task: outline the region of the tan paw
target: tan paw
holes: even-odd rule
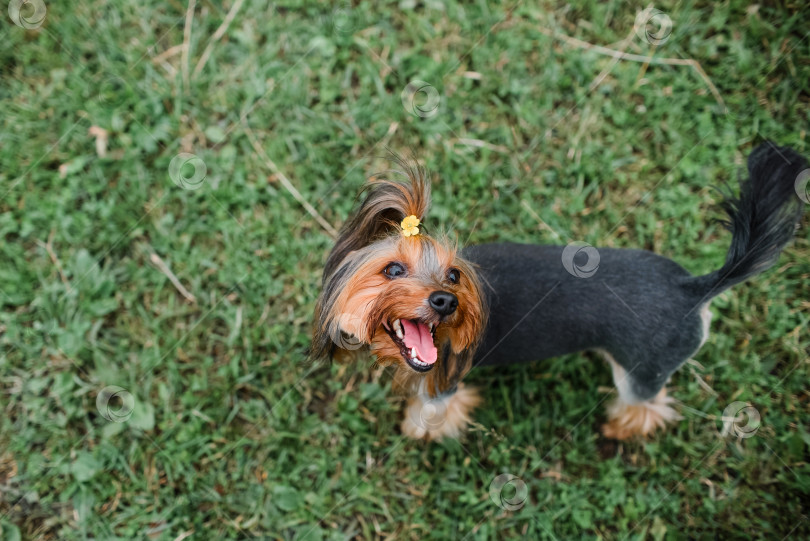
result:
[[[651,434],[660,428],[664,428],[666,423],[683,418],[669,405],[676,401],[666,395],[666,390],[662,389],[652,400],[631,404],[624,401],[619,397],[607,407],[608,417],[608,422],[602,426],[602,432],[606,437],[621,440],[639,436],[643,437]]]
[[[471,420],[470,415],[473,409],[480,404],[481,399],[476,390],[459,384],[458,389],[451,395],[432,398],[426,395],[417,395],[409,398],[401,428],[404,435],[416,439],[424,439],[428,441],[437,441],[446,437],[451,438],[457,438],[463,431]]]

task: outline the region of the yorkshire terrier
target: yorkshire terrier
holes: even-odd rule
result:
[[[322,291],[316,306],[316,326],[311,352],[313,358],[333,358],[339,362],[353,360],[360,353],[370,353],[380,365],[394,367],[393,388],[411,396],[402,425],[403,433],[414,438],[440,439],[445,436],[456,437],[469,421],[469,412],[481,402],[474,391],[459,384],[472,365],[473,355],[486,327],[485,297],[476,272],[447,239],[428,236],[422,224],[430,205],[430,182],[425,169],[394,156],[401,170],[394,173],[405,177],[404,182],[382,178],[372,179],[366,187],[366,195],[360,207],[341,229],[335,245],[328,256],[323,275]]]
[[[571,245],[567,247],[512,244],[491,244],[468,247],[462,254],[475,264],[492,291],[489,297],[489,325],[473,365],[502,365],[539,360],[584,350],[600,351],[610,364],[618,396],[608,407],[608,422],[601,428],[605,436],[618,439],[647,435],[679,417],[664,387],[671,375],[700,349],[708,337],[711,315],[708,304],[720,293],[772,267],[788,242],[793,238],[804,208],[794,187],[800,173],[808,167],[807,161],[793,150],[765,143],[753,150],[748,159],[749,179],[740,182],[739,198],[728,194],[721,205],[729,217],[723,223],[731,232],[731,245],[722,268],[702,276],[694,276],[672,260],[647,251]]]
[[[584,350],[600,351],[611,365],[619,397],[608,408],[608,423],[603,426],[604,435],[618,439],[647,435],[679,417],[664,387],[670,376],[706,342],[711,318],[709,302],[724,290],[770,268],[794,234],[804,208],[793,186],[799,174],[808,167],[807,161],[793,150],[766,143],[755,149],[748,159],[749,179],[740,182],[740,197],[727,196],[722,204],[733,239],[724,265],[718,270],[697,278],[673,261],[648,251],[591,247],[494,244],[471,246],[460,253],[445,239],[433,239],[420,228],[430,204],[430,185],[425,170],[398,159],[407,182],[374,179],[359,210],[346,222],[327,261],[323,277],[323,290],[317,304],[313,357],[351,360],[359,351],[370,351],[380,364],[395,367],[394,386],[411,395],[401,429],[409,437],[431,439],[458,436],[470,420],[471,411],[481,402],[477,393],[460,382],[473,366],[503,365],[533,361]]]

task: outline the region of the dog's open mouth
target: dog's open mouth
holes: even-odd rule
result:
[[[434,335],[435,327],[432,322],[428,323],[417,320],[398,319],[389,324],[385,323],[384,328],[394,342],[399,348],[401,354],[410,367],[419,372],[426,372],[431,370],[437,359],[438,355],[437,349],[434,343]]]

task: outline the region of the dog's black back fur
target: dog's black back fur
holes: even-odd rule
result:
[[[485,289],[489,292],[490,318],[484,341],[480,347],[476,365],[505,364],[543,359],[586,349],[605,349],[616,355],[624,350],[623,341],[637,343],[640,339],[652,349],[677,347],[670,340],[682,332],[680,319],[697,311],[696,296],[671,295],[672,288],[680,288],[694,278],[678,264],[666,258],[647,251],[605,248],[599,250],[600,262],[598,271],[592,278],[578,278],[566,271],[561,263],[563,247],[514,244],[475,245],[465,250],[464,255],[477,264],[486,282]],[[675,324],[679,327],[670,335],[666,328]]]
[[[601,349],[610,353],[623,368],[632,373],[633,391],[640,400],[654,396],[672,373],[699,348],[705,336],[700,310],[710,299],[726,289],[772,266],[783,248],[792,237],[804,206],[794,191],[795,178],[807,165],[806,160],[790,149],[763,144],[752,152],[748,164],[750,179],[742,182],[739,198],[727,198],[723,205],[729,216],[727,224],[732,233],[731,247],[722,269],[697,278],[673,261],[647,251],[604,248],[597,250],[600,258],[597,272],[589,278],[578,278],[563,267],[563,246],[493,244],[473,246],[464,250],[464,256],[478,266],[489,296],[490,316],[484,340],[476,355],[475,366],[532,361],[587,349]]]

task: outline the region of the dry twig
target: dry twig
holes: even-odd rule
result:
[[[338,234],[337,230],[304,198],[287,177],[283,174],[272,160],[267,155],[259,144],[253,132],[243,119],[242,124],[253,148],[264,161],[267,166],[279,180],[284,187],[305,209],[334,239]]]

